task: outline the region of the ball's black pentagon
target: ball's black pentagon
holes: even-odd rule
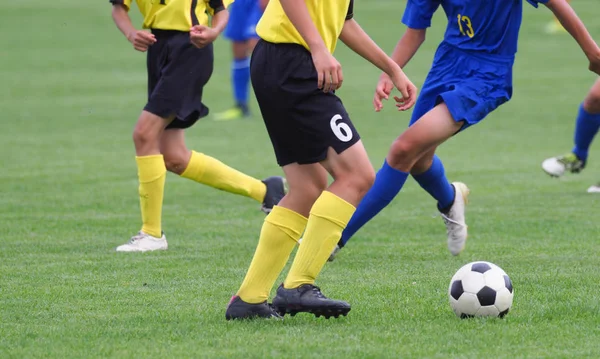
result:
[[[496,296],[496,291],[489,287],[485,286],[477,293],[477,295],[478,299],[481,306],[490,306],[495,304]]]
[[[487,263],[483,263],[479,262],[480,263],[474,263],[471,268],[472,271],[481,273],[482,274],[492,269]]]
[[[476,316],[472,315],[471,315],[463,313],[460,315],[460,319],[464,319],[473,318]]]
[[[513,292],[513,288],[512,283],[510,279],[507,275],[504,275],[504,280],[506,288],[508,289],[511,294]]]
[[[508,315],[509,309],[507,309],[499,313],[499,318],[504,318],[504,315],[505,317],[507,313]]]
[[[451,288],[450,293],[452,297],[457,301],[464,292],[461,279],[453,282]]]

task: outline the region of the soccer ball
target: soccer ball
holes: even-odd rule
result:
[[[449,286],[448,293],[451,307],[457,316],[461,318],[480,317],[504,317],[509,311],[512,305],[514,293],[512,283],[508,275],[499,267],[492,263],[480,261],[467,264],[460,268],[452,278]]]

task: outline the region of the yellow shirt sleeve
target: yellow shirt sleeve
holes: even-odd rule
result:
[[[218,8],[222,3],[223,8],[227,9],[229,5],[230,5],[235,1],[233,0],[204,0],[204,1],[206,5],[207,12],[212,16],[214,16],[215,12],[215,8]]]
[[[110,0],[110,3],[114,4],[112,5],[120,4],[118,5],[123,5],[127,10],[128,11],[130,10],[131,4],[133,0]]]

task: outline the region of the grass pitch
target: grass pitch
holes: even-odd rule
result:
[[[581,174],[554,181],[543,174],[539,165],[544,158],[570,150],[576,109],[595,77],[587,71],[585,58],[568,35],[545,35],[544,24],[551,19],[549,11],[527,6],[514,76],[515,92],[512,100],[475,127],[456,137],[439,149],[450,179],[464,181],[472,190],[467,216],[470,232],[467,250],[456,259],[447,252],[443,222],[435,216],[435,203],[411,179],[395,202],[362,230],[333,263],[327,264],[318,282],[328,296],[347,300],[354,306],[348,317],[333,321],[302,314],[281,322],[225,322],[224,307],[240,284],[252,256],[263,217],[253,200],[225,194],[168,174],[163,221],[170,247],[167,252],[140,254],[114,253],[114,249],[139,229],[137,182],[131,131],[145,99],[145,58],[134,51],[112,23],[108,1],[20,0],[0,3],[0,107],[2,111],[0,192],[0,358],[225,358],[334,357],[357,358],[537,358],[598,357],[600,350],[598,259],[600,255],[598,211],[600,196],[584,193],[600,176],[595,160],[600,153],[593,147],[588,168]],[[258,178],[280,173],[255,103],[252,120],[220,123],[205,118],[188,132],[188,144]],[[382,114],[373,113],[370,100],[379,72],[341,45],[336,53],[344,68],[345,82],[340,94],[360,132],[377,169],[393,139],[406,127],[409,115],[395,112],[390,102]],[[505,320],[458,320],[448,306],[447,287],[454,271],[473,259],[498,263],[512,278],[515,288],[515,305]],[[404,29],[400,22],[404,1],[356,2],[356,19],[389,52]],[[231,105],[229,85],[229,43],[217,41],[215,73],[205,92],[205,101],[215,113]],[[421,86],[446,23],[440,11],[422,49],[405,71]],[[573,2],[595,36],[600,39],[599,9],[593,1]]]

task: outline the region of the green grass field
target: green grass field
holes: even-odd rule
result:
[[[593,148],[588,168],[583,173],[554,181],[541,172],[542,159],[570,150],[576,109],[594,79],[581,52],[568,35],[545,35],[544,24],[551,19],[549,10],[527,6],[515,72],[515,97],[481,124],[454,138],[440,149],[450,179],[466,182],[472,190],[468,216],[470,237],[466,252],[453,258],[446,249],[445,229],[432,199],[411,180],[392,205],[360,232],[333,263],[327,264],[318,282],[331,297],[348,300],[354,307],[348,316],[334,321],[302,314],[281,322],[225,322],[223,310],[240,284],[252,256],[264,215],[253,200],[232,196],[168,174],[163,221],[171,249],[163,253],[117,254],[114,250],[140,228],[137,182],[131,131],[145,100],[145,57],[133,50],[111,22],[109,1],[23,0],[0,2],[0,96],[1,120],[0,225],[0,358],[315,358],[597,358],[600,354],[600,295],[598,289],[600,244],[598,215],[600,196],[584,193],[588,186],[600,179],[598,147]],[[206,118],[188,132],[188,145],[259,178],[280,173],[255,104],[253,120],[219,123]],[[378,115],[371,110],[371,97],[379,72],[340,44],[336,55],[344,67],[345,81],[340,94],[364,140],[374,164],[378,168],[392,140],[405,128],[410,115],[397,113],[390,106]],[[505,320],[458,320],[448,306],[447,287],[454,272],[468,261],[491,260],[507,271],[515,285],[515,305]],[[403,0],[357,1],[355,17],[380,45],[390,52],[402,31]],[[216,45],[216,67],[204,100],[216,112],[230,106],[229,73],[229,44],[220,39]],[[445,25],[441,11],[425,45],[406,70],[416,84],[421,85]],[[600,40],[599,9],[593,0],[575,0],[573,5]]]

